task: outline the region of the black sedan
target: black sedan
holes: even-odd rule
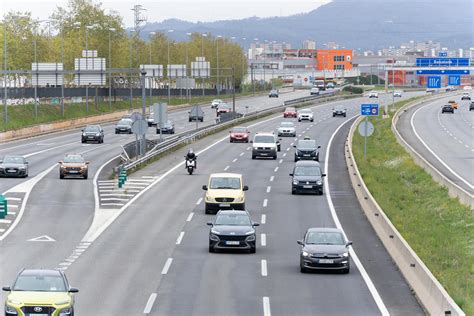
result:
[[[163,134],[165,133],[170,134],[174,134],[175,132],[175,127],[172,121],[169,120],[163,123],[162,122],[161,133]],[[158,123],[156,130],[156,134],[160,134],[160,127]]]
[[[116,124],[115,129],[115,134],[122,134],[120,133],[132,134],[132,126],[133,122],[132,119],[127,118],[123,118]]]
[[[303,139],[298,141],[297,145],[293,146],[295,149],[294,161],[296,162],[300,160],[312,160],[319,161],[319,151],[318,149],[322,147],[316,145],[316,140],[307,139]]]
[[[309,161],[300,161],[295,164],[293,172],[289,174],[292,176],[292,194],[303,193],[315,193],[321,195],[323,194],[323,179],[326,175],[322,173],[319,162]]]
[[[474,102],[471,102],[469,109],[469,111],[474,110]]]
[[[11,155],[6,155],[0,161],[0,176],[5,177],[28,177],[28,163],[24,157]]]
[[[442,107],[442,111],[441,111],[442,113],[449,112],[453,114],[454,114],[454,108],[451,104],[447,104]]]
[[[298,240],[297,243],[301,245],[300,256],[300,269],[302,273],[308,272],[310,270],[324,269],[331,270],[339,270],[345,273],[349,273],[350,269],[350,258],[349,247],[353,243],[346,240],[342,231],[336,228],[309,228],[305,234],[303,240]]]
[[[346,117],[346,110],[347,112],[346,108],[340,105],[337,105],[333,110],[333,115],[332,115],[333,117],[337,116],[341,116]]]
[[[87,125],[82,131],[81,139],[81,143],[85,143],[89,141],[93,141],[99,143],[103,143],[104,139],[104,132],[100,125]]]
[[[247,250],[251,253],[256,253],[256,232],[255,227],[260,225],[252,221],[248,212],[246,211],[226,210],[222,210],[217,213],[214,221],[206,224],[210,226],[209,241],[209,252],[214,252],[217,250]]]

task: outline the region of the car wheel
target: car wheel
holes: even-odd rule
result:
[[[230,143],[234,142],[232,141],[234,140],[230,139]]]
[[[27,172],[24,176],[24,178],[27,178],[28,177],[28,173]]]
[[[314,119],[311,119],[310,122],[314,122]]]
[[[294,189],[292,189],[292,195],[296,195],[297,193],[298,192]]]
[[[298,160],[297,156],[295,154],[294,161],[295,162],[299,161]]]
[[[298,118],[298,122],[301,122],[300,118],[299,120]]]
[[[256,253],[256,246],[254,245],[252,246],[251,247],[249,251],[249,253],[253,254]]]
[[[60,179],[64,179],[64,175],[60,173]]]
[[[319,162],[319,154],[317,155],[315,160],[318,162]]]
[[[211,213],[207,204],[206,202],[205,207],[205,214],[211,214]]]
[[[344,274],[349,274],[350,270],[350,268],[345,268],[347,269],[343,269],[342,272]]]
[[[88,179],[88,173],[86,173],[83,178],[84,180]]]
[[[323,193],[323,189],[321,189],[320,191],[319,189],[318,195],[323,195],[324,191]]]
[[[333,118],[334,117],[337,115],[333,114]]]
[[[307,273],[307,269],[305,267],[301,266],[300,267],[300,272],[303,273]]]
[[[209,253],[214,253],[215,251],[212,245],[210,243],[209,245]]]
[[[273,155],[273,160],[276,160],[277,159],[277,155],[275,155],[274,157]]]
[[[346,117],[346,114],[342,115],[345,117]]]
[[[252,160],[256,159],[256,155],[252,155]]]

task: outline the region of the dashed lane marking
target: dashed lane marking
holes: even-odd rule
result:
[[[181,232],[178,237],[176,241],[177,246],[178,245],[181,244],[182,240],[184,236],[185,232]]]
[[[268,199],[264,199],[263,202],[263,207],[267,207],[268,201]]]
[[[266,214],[262,214],[261,217],[261,224],[266,224]]]
[[[274,180],[274,176],[271,176],[270,178],[270,182],[273,182]]]
[[[267,265],[267,261],[264,259],[262,259],[261,262],[261,272],[262,276],[268,276]]]
[[[263,308],[264,316],[271,316],[270,302],[269,297],[263,297]]]
[[[194,212],[191,212],[188,216],[186,220],[188,222],[190,222],[192,219],[194,215]]]
[[[270,193],[271,189],[271,186],[267,186],[267,188],[266,192],[269,193]]]
[[[168,258],[165,264],[161,273],[162,275],[166,275],[168,272],[173,261],[173,258]]]
[[[261,235],[260,241],[261,239],[261,246],[264,247],[267,245],[266,240],[266,235],[267,234],[263,233]]]
[[[201,199],[200,197],[196,203],[196,205],[200,205],[203,199],[201,196]]]
[[[279,168],[280,167],[276,167],[274,170],[274,172],[277,172]]]

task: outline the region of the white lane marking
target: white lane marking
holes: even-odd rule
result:
[[[147,302],[143,313],[145,314],[149,314],[150,313],[157,296],[157,293],[152,293],[149,298]]]
[[[116,198],[102,198],[99,200],[104,201],[127,201],[130,199]]]
[[[271,316],[270,302],[269,297],[263,297],[263,310],[264,316]]]
[[[299,134],[298,137],[301,137],[303,135]]]
[[[11,220],[1,219],[0,218],[0,223],[5,224],[10,224],[12,221]]]
[[[416,110],[412,116],[410,122],[411,120],[411,126],[416,136],[419,140],[432,155],[447,169],[456,177],[468,186],[469,188],[474,189],[474,185],[470,184],[468,181],[463,178],[458,174],[443,161],[427,144],[421,137],[418,133],[415,127],[414,120],[415,117],[418,112],[419,111],[425,107],[427,105],[425,105]],[[439,111],[438,114],[439,116]]]
[[[388,316],[390,315],[374,284],[359,259],[355,251],[350,246],[349,251],[352,259],[356,265],[369,290],[373,297],[375,302],[383,316]],[[331,213],[334,222],[337,228],[341,230],[347,241],[347,236],[340,222],[333,203],[332,201],[329,183],[330,174],[328,174],[328,163],[326,163],[324,167],[325,174],[329,175],[324,178],[324,185],[326,192],[326,197]],[[326,150],[325,159],[326,162],[330,161],[330,151],[334,137],[345,124],[359,115],[355,115],[339,125],[337,129],[333,133],[328,141],[328,145]]]
[[[165,264],[161,273],[162,275],[166,275],[168,272],[171,265],[173,261],[173,258],[168,258]]]
[[[244,155],[244,152],[243,152],[239,155],[242,156]]]
[[[235,163],[238,159],[236,157],[235,160],[234,158],[232,162]]]
[[[266,192],[269,193],[270,193],[271,189],[271,186],[267,186],[267,188]]]
[[[192,219],[194,215],[194,212],[191,212],[188,216],[186,220],[188,222],[190,222]]]
[[[266,214],[262,214],[261,217],[261,224],[265,224],[266,222]]]
[[[281,156],[284,157],[288,154],[286,153],[285,153]]]
[[[68,143],[61,145],[49,148],[36,152],[35,152],[28,154],[24,155],[23,157],[28,158],[32,156],[33,156],[46,152],[59,148],[71,145],[77,144],[77,142],[71,142],[73,143]]]
[[[290,151],[290,147],[289,149],[288,147],[286,151]]]
[[[281,163],[279,164],[283,163],[283,159],[280,159],[279,163]]]
[[[261,239],[261,246],[264,247],[266,246],[266,235],[267,234],[263,233],[261,235],[260,241]]]
[[[251,148],[252,147],[247,147],[248,148],[245,150],[250,150]]]
[[[125,204],[123,203],[101,203],[102,206],[122,206]]]
[[[28,241],[32,241],[47,242],[53,242],[57,241],[52,238],[46,235],[44,235],[34,238],[28,240]]]
[[[274,172],[277,172],[279,168],[280,167],[276,167],[274,170]]]
[[[132,197],[135,195],[131,194],[117,193],[108,193],[104,194],[101,194],[101,197],[110,197],[114,196],[123,197]]]
[[[203,199],[201,196],[201,199],[200,197],[196,203],[196,205],[200,205]]]
[[[226,166],[224,169],[224,171],[227,171],[229,168],[229,166]]]
[[[9,197],[4,198],[8,201],[21,201],[22,199],[21,198]]]
[[[306,133],[306,130],[305,130],[301,132],[304,133],[302,134]]]
[[[267,261],[264,259],[262,259],[261,262],[261,272],[262,276],[266,276],[268,275],[267,266]]]
[[[268,199],[264,199],[263,202],[263,207],[267,207],[268,201]]]
[[[8,215],[16,215],[16,212],[8,211]],[[8,206],[11,207],[11,205]]]
[[[8,204],[8,208],[17,208],[20,206],[18,205]],[[12,214],[9,210],[8,214]]]
[[[178,245],[181,244],[182,240],[184,236],[185,232],[181,232],[178,237],[176,241],[177,246]]]
[[[3,233],[5,230],[6,229],[0,229],[0,233]]]
[[[270,178],[270,182],[273,182],[274,180],[274,176],[271,176]]]

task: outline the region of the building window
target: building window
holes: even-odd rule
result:
[[[334,65],[334,70],[344,70],[345,69],[343,63],[342,65],[340,64],[336,65]]]
[[[334,62],[343,62],[345,61],[344,56],[334,56],[333,58]]]

